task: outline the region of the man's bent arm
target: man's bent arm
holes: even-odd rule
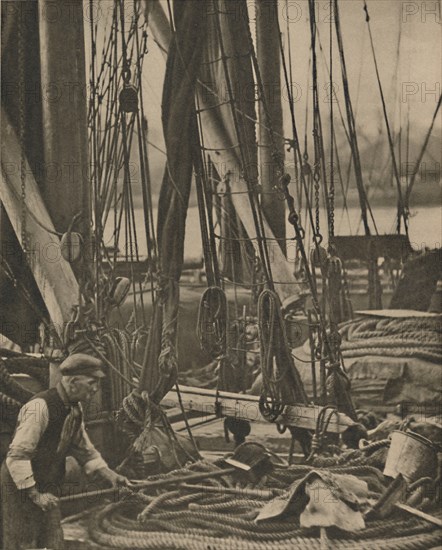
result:
[[[35,453],[36,449],[41,437],[48,426],[48,420],[49,416],[46,401],[40,398],[36,398],[31,400],[22,407],[18,416],[17,425],[14,435],[7,454],[6,463],[11,476],[18,489],[26,489],[35,486],[35,482],[31,464],[31,460]]]

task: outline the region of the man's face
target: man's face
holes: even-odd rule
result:
[[[83,375],[79,375],[74,377],[71,381],[71,388],[73,396],[80,401],[86,403],[90,401],[98,390],[99,386],[99,380],[94,377]]]

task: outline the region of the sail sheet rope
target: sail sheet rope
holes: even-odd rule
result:
[[[399,173],[394,148],[392,135],[388,116],[386,106],[384,94],[380,77],[371,29],[370,18],[366,1],[364,0],[364,10],[366,14],[366,21],[369,33],[370,43],[375,69],[378,86],[380,94],[384,118],[386,126],[389,145],[392,161],[394,175],[397,187],[398,199],[398,209],[397,232],[400,233],[401,225],[401,218],[403,218],[404,226],[406,234],[408,235],[408,214],[405,209]]]

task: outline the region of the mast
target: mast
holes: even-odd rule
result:
[[[273,0],[256,0],[256,45],[258,62],[264,87],[264,92],[267,109],[274,133],[274,145],[271,134],[267,127],[267,121],[266,110],[261,100],[259,104],[259,123],[258,133],[260,146],[259,151],[260,175],[263,193],[261,199],[261,206],[267,221],[284,254],[286,253],[286,230],[284,201],[279,200],[274,189],[277,176],[278,164],[274,156],[275,152],[282,159],[284,159],[283,119],[281,99],[280,54],[279,50],[278,11]]]
[[[43,103],[43,133],[45,166],[53,171],[53,177],[47,177],[43,183],[42,196],[57,232],[66,232],[75,214],[83,213],[78,226],[85,242],[90,243],[90,225],[91,211],[88,150],[87,115],[87,89],[85,65],[85,51],[83,21],[83,6],[81,0],[39,0],[40,61],[41,65],[41,88],[47,96]]]

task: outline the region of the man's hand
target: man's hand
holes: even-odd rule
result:
[[[34,486],[27,490],[27,494],[30,499],[35,504],[43,511],[45,512],[54,508],[58,505],[59,501],[57,497],[50,493],[42,493],[37,490],[35,486]]]
[[[101,468],[96,471],[97,475],[102,479],[107,481],[111,486],[115,487],[128,486],[128,480],[126,477],[119,474],[109,468]]]

